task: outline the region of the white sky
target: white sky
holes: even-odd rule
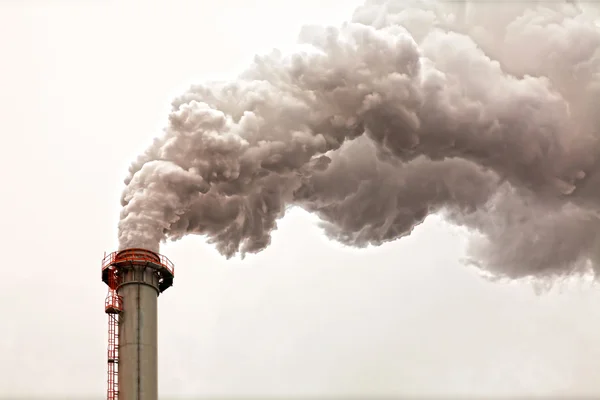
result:
[[[600,394],[600,291],[584,281],[538,297],[529,286],[485,282],[473,271],[460,264],[466,238],[460,231],[432,217],[408,239],[375,249],[351,250],[325,240],[311,216],[295,211],[282,221],[269,250],[245,260],[226,260],[198,237],[190,237],[161,249],[176,263],[175,285],[159,301],[160,391],[162,397],[261,395],[299,396],[458,395]],[[348,0],[260,1],[231,0],[157,3],[98,0],[7,0],[0,2],[0,131],[3,137],[2,176],[2,256],[3,286],[0,292],[0,396],[25,395],[104,398],[106,378],[106,318],[103,307],[106,288],[101,281],[99,267],[103,252],[115,250],[120,194],[128,165],[165,126],[170,100],[193,82],[234,76],[256,53],[292,44],[302,23],[338,23],[348,18],[357,2]]]

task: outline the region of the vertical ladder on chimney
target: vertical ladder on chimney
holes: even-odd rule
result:
[[[122,308],[122,298],[118,295],[116,291],[118,287],[118,271],[114,269],[109,271],[109,291],[106,298],[105,305],[105,311],[108,315],[108,375],[107,400],[118,400],[119,390],[118,373],[119,351],[119,319]]]

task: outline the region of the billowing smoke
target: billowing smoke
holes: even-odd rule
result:
[[[498,275],[511,277],[565,275],[593,265],[600,238],[600,21],[593,5],[570,2],[438,2],[422,0],[370,0],[356,10],[351,21],[336,27],[305,26],[299,35],[302,50],[288,56],[277,52],[259,57],[234,81],[196,85],[174,101],[165,132],[131,167],[123,197],[119,236],[121,248],[142,247],[157,250],[161,241],[191,234],[205,235],[226,257],[260,251],[269,245],[271,232],[289,207],[297,206],[319,215],[325,232],[334,239],[353,246],[378,245],[407,235],[431,213],[441,212],[453,223],[464,225],[476,233],[470,253],[479,266]]]

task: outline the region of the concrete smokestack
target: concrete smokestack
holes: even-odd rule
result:
[[[103,281],[109,285],[109,293],[106,304],[106,312],[113,315],[115,328],[111,329],[111,322],[109,317],[109,357],[108,398],[124,400],[158,400],[157,337],[157,300],[160,293],[172,286],[174,275],[173,265],[167,258],[149,250],[135,248],[122,250],[108,255],[103,262]]]

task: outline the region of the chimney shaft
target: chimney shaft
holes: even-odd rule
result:
[[[104,276],[104,271],[112,268],[117,277],[114,289],[120,300],[121,308],[119,313],[117,334],[115,339],[117,352],[118,375],[115,380],[117,388],[113,390],[117,396],[111,398],[109,389],[109,399],[116,398],[120,400],[158,400],[157,319],[157,302],[159,294],[173,284],[173,266],[165,257],[144,249],[127,249],[109,255],[103,264],[103,280],[108,281]],[[109,349],[111,340],[109,336]]]

